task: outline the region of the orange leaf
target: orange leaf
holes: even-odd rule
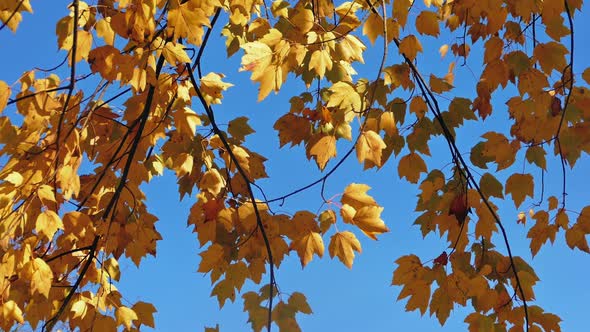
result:
[[[329,246],[329,253],[331,257],[337,256],[343,264],[344,263],[348,268],[352,268],[353,261],[355,256],[354,251],[361,252],[361,244],[353,233],[346,231],[342,232],[339,232],[333,235],[331,238]]]
[[[420,177],[420,173],[426,173],[427,169],[426,165],[422,158],[416,153],[410,153],[400,159],[398,166],[398,173],[400,178],[406,177],[407,180],[412,183],[417,183]]]
[[[301,264],[304,268],[312,259],[314,254],[318,255],[321,258],[324,252],[324,246],[323,241],[320,234],[315,232],[309,232],[304,235],[291,242],[290,248],[296,251],[300,258]]]
[[[515,204],[517,208],[521,205],[524,200],[526,196],[533,197],[534,191],[534,182],[533,177],[529,174],[513,174],[506,180],[505,191],[506,194],[511,194]]]

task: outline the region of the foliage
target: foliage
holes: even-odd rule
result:
[[[415,209],[421,214],[415,222],[425,236],[433,232],[448,241],[448,250],[422,259],[414,254],[397,258],[392,284],[400,287],[408,311],[430,312],[443,325],[455,306],[471,306],[472,312],[465,319],[470,331],[559,331],[560,318],[531,303],[539,277],[526,261],[512,253],[504,224],[513,220],[500,220],[496,203],[510,198],[518,209],[525,202],[537,202],[528,222],[524,212],[513,217],[529,229],[530,249],[534,256],[547,241],[563,235],[569,248],[590,252],[586,238],[590,231],[590,205],[577,212],[566,208],[566,174],[590,149],[590,69],[574,66],[574,19],[583,6],[581,0],[514,1],[424,0],[424,4],[409,0],[336,2],[324,0],[277,1],[241,0],[100,0],[92,4],[74,0],[69,6],[69,13],[56,23],[57,46],[68,53],[69,76],[59,78],[58,71],[29,70],[15,83],[0,81],[0,156],[4,164],[0,176],[0,284],[1,328],[6,331],[25,323],[36,329],[51,330],[59,321],[72,329],[137,330],[143,325],[154,327],[155,306],[141,301],[126,307],[114,283],[123,277],[118,262],[125,256],[139,266],[144,257],[156,254],[156,242],[162,239],[156,227],[157,217],[149,213],[141,186],[168,169],[176,174],[180,197],[197,195],[187,223],[193,225],[202,249],[198,271],[211,275],[212,293],[221,306],[241,295],[253,331],[277,325],[281,331],[299,331],[296,315],[313,313],[302,292],[278,297],[274,271],[293,252],[304,266],[327,253],[351,269],[361,248],[360,236],[375,240],[390,229],[380,215],[384,208],[371,196],[369,186],[358,183],[343,184],[340,200],[324,198],[324,185],[345,159],[354,154],[366,170],[392,163],[399,175],[420,189]],[[291,98],[290,108],[274,123],[280,146],[301,146],[325,176],[273,200],[258,192],[257,180],[268,177],[265,165],[274,161],[246,146],[247,136],[255,132],[243,115],[222,126],[217,122],[214,106],[223,102],[223,92],[234,87],[221,73],[201,73],[201,60],[212,32],[223,34],[228,56],[241,56],[241,67],[259,87],[259,102],[280,90],[287,81],[303,81],[307,90]],[[478,77],[472,97],[455,96],[454,62],[441,77],[421,70],[419,60],[434,61],[452,54],[460,65],[472,64]],[[295,211],[291,214],[274,213],[273,204],[320,184],[323,212]],[[483,131],[479,142],[462,142],[459,128],[467,121],[482,122],[503,111],[501,103],[506,105],[505,131]],[[15,32],[32,11],[29,0],[1,0],[0,9],[1,26]],[[544,177],[551,157],[561,162],[561,192],[544,200]],[[363,62],[368,40],[373,49],[382,49],[381,62],[373,64],[374,78],[355,78],[355,66]],[[436,169],[427,165],[434,142],[446,142],[451,168]],[[462,36],[449,45],[433,40],[442,35]],[[426,54],[426,43],[438,43],[440,55]],[[84,88],[82,81],[91,77],[98,83],[92,89]],[[520,160],[529,163],[528,169],[511,167]],[[90,73],[79,75],[83,63],[89,64]],[[469,147],[468,159],[458,147]],[[485,172],[492,163],[497,170]]]

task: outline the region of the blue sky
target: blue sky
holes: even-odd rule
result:
[[[390,286],[395,259],[414,252],[425,261],[434,258],[447,248],[446,242],[431,234],[423,240],[418,227],[411,225],[418,214],[413,211],[418,188],[398,179],[394,158],[380,170],[363,172],[354,155],[327,181],[326,192],[328,197],[341,192],[349,182],[366,183],[374,189],[369,192],[385,210],[382,216],[391,231],[375,241],[362,238],[363,254],[357,255],[352,271],[326,254],[320,261],[316,258],[302,271],[298,258],[292,253],[277,272],[277,281],[281,292],[288,294],[296,291],[305,293],[314,312],[311,316],[299,315],[299,322],[304,331],[334,330],[351,331],[384,331],[412,329],[416,331],[450,331],[467,330],[463,319],[470,312],[457,306],[442,329],[435,317],[420,317],[419,312],[404,312],[405,301],[396,302],[400,288]],[[249,328],[240,300],[227,304],[220,312],[216,299],[208,297],[212,288],[208,276],[196,272],[199,261],[197,236],[186,227],[187,215],[196,197],[187,197],[180,203],[173,174],[169,173],[145,186],[150,211],[161,219],[156,226],[165,240],[159,242],[157,258],[144,259],[139,271],[131,261],[121,261],[122,280],[117,286],[131,304],[139,300],[153,303],[159,309],[155,317],[158,331],[199,330],[219,323],[222,331],[243,331]],[[227,60],[220,37],[214,39],[204,55],[203,72],[222,72],[227,76],[224,80],[235,85],[224,94],[223,104],[214,108],[220,123],[241,115],[250,116],[250,124],[258,132],[248,137],[246,146],[269,158],[266,165],[270,180],[259,181],[268,197],[281,196],[322,176],[313,163],[307,161],[303,147],[279,149],[278,137],[272,126],[277,118],[288,110],[290,97],[303,91],[304,87],[291,78],[278,95],[273,94],[261,103],[256,103],[257,85],[249,81],[249,73],[238,73],[240,55]],[[529,228],[515,223],[518,211],[529,209],[531,201],[527,201],[517,210],[509,198],[507,203],[498,203],[515,254],[522,256],[534,267],[541,280],[536,288],[536,304],[562,317],[562,331],[583,331],[590,323],[586,302],[590,295],[587,279],[590,272],[590,256],[567,248],[563,232],[558,234],[555,244],[544,246],[536,257],[531,261],[528,239],[523,241]],[[7,29],[0,31],[0,79],[12,84],[24,71],[36,66],[44,68],[52,67],[63,59],[65,53],[56,51],[55,22],[67,13],[67,1],[33,1],[34,15],[25,14],[16,36]],[[568,209],[578,211],[584,206],[590,204],[587,175],[590,163],[585,160],[578,163],[573,171],[568,169]],[[443,76],[452,57],[442,60],[436,51],[441,43],[451,43],[456,36],[443,36],[438,41],[430,37],[425,44],[425,55],[418,62],[423,73]],[[459,132],[459,144],[467,152],[484,130],[509,131],[501,114],[481,124],[470,123]],[[322,206],[318,186],[308,191],[288,199],[282,207],[274,206],[276,211],[290,213],[304,209],[315,212]],[[456,66],[456,88],[440,99],[457,96],[472,96],[476,81],[471,71],[478,72],[479,65],[471,59],[467,66]],[[576,72],[580,72],[590,64],[590,50],[582,31],[589,31],[588,13],[577,13]],[[374,50],[365,54],[366,65],[355,67],[362,77],[374,79],[382,48],[382,40],[378,39]],[[558,159],[549,162],[546,193],[559,194],[561,177]],[[441,137],[432,148],[433,158],[426,160],[430,168],[439,168],[450,162]],[[515,167],[523,167],[537,177],[541,173],[524,162],[522,155]],[[399,62],[395,57],[396,51],[393,45],[389,48],[391,64]],[[502,95],[511,91],[498,93],[497,109],[504,110]],[[350,143],[339,144],[339,157],[348,149]],[[247,283],[242,291],[257,290],[260,286]],[[499,237],[495,237],[499,250],[505,252]],[[219,37],[219,26],[212,36]],[[340,224],[340,230],[351,230]]]

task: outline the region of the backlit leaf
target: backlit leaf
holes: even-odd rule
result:
[[[345,230],[344,232],[339,232],[333,235],[330,240],[329,249],[330,257],[337,256],[343,264],[344,263],[348,268],[352,268],[353,261],[355,256],[354,251],[360,252],[362,251],[360,243],[354,234]]]
[[[131,329],[132,323],[134,321],[138,320],[138,317],[136,313],[133,309],[124,306],[120,306],[122,307],[118,307],[115,311],[115,314],[117,325],[122,325],[127,329]]]
[[[533,177],[529,174],[512,174],[506,182],[505,190],[505,194],[511,194],[516,207],[518,208],[522,203],[525,200],[526,196],[533,197],[534,191],[534,184]]]
[[[427,169],[426,165],[422,158],[416,153],[410,153],[400,159],[398,166],[398,173],[401,178],[406,177],[407,180],[412,183],[417,183],[420,177],[420,173],[426,173]]]

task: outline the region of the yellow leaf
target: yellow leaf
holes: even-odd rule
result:
[[[446,55],[448,51],[449,47],[449,45],[447,44],[443,44],[439,49],[439,53],[441,56],[441,58],[444,58]]]
[[[383,34],[384,27],[383,20],[380,15],[375,13],[371,12],[369,16],[364,23],[362,33],[367,36],[372,44],[374,44],[378,36]]]
[[[417,96],[413,98],[410,104],[410,113],[414,113],[419,120],[423,118],[428,110],[427,104],[421,96]]]
[[[291,242],[290,248],[295,250],[299,256],[303,268],[312,260],[314,254],[318,255],[321,258],[324,252],[324,246],[323,241],[320,234],[316,232],[307,232],[306,234],[296,239]]]
[[[322,50],[317,50],[313,52],[309,61],[308,69],[310,70],[314,69],[316,73],[320,78],[324,77],[326,70],[331,70],[333,63],[328,50],[326,49],[320,49]]]
[[[431,88],[433,92],[437,93],[441,93],[449,91],[453,89],[453,85],[448,82],[447,79],[443,78],[442,79],[437,77],[432,74],[430,76],[430,81],[429,83]]]
[[[297,6],[293,14],[289,17],[290,21],[294,26],[297,29],[303,34],[307,33],[313,28],[314,24],[314,16],[313,11],[309,9],[302,6]]]
[[[416,57],[418,53],[423,51],[422,45],[416,37],[415,35],[409,35],[401,40],[399,47],[399,52],[407,57],[408,59],[413,61]]]
[[[528,162],[536,165],[544,170],[546,170],[546,157],[545,159],[546,152],[544,148],[540,146],[532,146],[528,148],[527,148],[526,152],[525,157]]]
[[[482,191],[486,196],[492,196],[500,198],[504,198],[503,191],[503,186],[494,176],[489,173],[485,173],[481,178],[479,184]]]
[[[330,159],[336,156],[336,138],[331,135],[317,135],[312,137],[309,141],[307,145],[307,156],[309,160],[313,156],[319,168],[323,170]]]
[[[420,177],[420,173],[426,173],[427,169],[426,165],[422,158],[416,153],[410,153],[400,159],[398,166],[398,173],[400,178],[406,177],[407,180],[412,183],[417,183]]]
[[[354,251],[361,252],[361,244],[353,233],[346,231],[342,232],[339,232],[333,235],[330,240],[329,249],[330,257],[337,256],[343,264],[344,263],[348,268],[352,268],[353,262],[355,256]]]
[[[234,119],[229,122],[228,127],[228,131],[232,138],[236,139],[241,142],[245,140],[245,136],[249,135],[256,132],[250,127],[248,123],[249,118],[243,116]]]
[[[157,310],[152,304],[140,301],[133,305],[132,309],[136,314],[138,318],[139,323],[150,327],[155,328],[155,325],[153,315]]]
[[[527,220],[526,214],[522,211],[520,212],[519,212],[517,216],[517,220],[519,223],[523,223],[524,225],[526,222],[526,218]]]
[[[112,257],[103,262],[103,268],[108,274],[108,276],[116,281],[120,281],[120,273],[119,264],[117,260]]]
[[[500,38],[496,36],[492,36],[485,44],[484,63],[490,63],[496,61],[501,58],[504,46],[504,41]]]
[[[2,114],[2,112],[6,106],[9,98],[11,94],[11,88],[4,81],[0,80],[0,114]]]
[[[182,64],[191,62],[191,60],[184,49],[184,45],[179,43],[171,42],[167,42],[162,52],[165,59],[168,63],[172,65],[176,65],[177,63]]]
[[[37,190],[37,194],[39,198],[46,207],[50,201],[51,202],[55,203],[56,201],[52,186],[46,185],[41,185]]]
[[[201,189],[209,191],[213,195],[215,196],[219,194],[225,185],[225,179],[221,175],[217,169],[214,168],[209,170],[204,173],[199,184],[199,186]]]
[[[287,113],[278,119],[274,124],[273,128],[278,131],[280,146],[281,147],[290,142],[292,146],[299,145],[302,141],[306,141],[311,135],[311,122],[306,118],[298,116],[292,113]]]
[[[505,190],[505,194],[511,194],[516,207],[518,208],[522,203],[526,196],[533,197],[534,191],[534,182],[533,177],[529,174],[513,174],[506,180]]]
[[[221,104],[222,92],[233,86],[233,84],[224,82],[223,83],[222,78],[226,77],[222,74],[219,74],[211,72],[204,76],[200,79],[201,87],[201,91],[204,95],[206,101],[210,104]]]
[[[365,206],[379,206],[376,202],[371,196],[366,193],[371,187],[365,184],[361,184],[351,183],[346,187],[342,196],[341,201],[343,205],[349,205],[355,209],[359,209]]]
[[[409,10],[412,5],[414,0],[397,0],[393,2],[393,10],[392,14],[393,18],[397,19],[397,20],[401,26],[401,27],[405,27],[410,10]]]
[[[549,239],[553,243],[556,237],[556,233],[558,229],[556,225],[548,225],[549,216],[547,212],[543,211],[539,211],[533,217],[536,221],[535,225],[528,231],[527,238],[531,239],[530,247],[533,257],[537,254],[543,244]]]
[[[337,82],[330,87],[329,90],[331,92],[330,96],[328,100],[327,107],[337,107],[343,110],[348,111],[353,110],[351,111],[361,112],[361,98],[359,94],[350,83],[344,82]]]
[[[425,10],[420,13],[417,17],[415,22],[416,28],[419,33],[436,37],[440,34],[438,15],[434,12]]]
[[[68,164],[60,168],[57,175],[57,179],[62,190],[65,199],[68,200],[74,195],[75,196],[79,194],[80,188],[80,178],[77,173],[72,166]]]
[[[590,67],[588,68],[586,68],[582,74],[582,78],[585,80],[587,84],[590,84]],[[0,111],[2,108],[2,107],[0,107]],[[0,105],[1,106],[1,102]]]
[[[104,19],[101,19],[97,21],[96,26],[96,32],[99,37],[103,38],[106,44],[112,46],[114,45],[115,37],[115,33],[111,25]]]
[[[354,216],[356,213],[356,209],[351,206],[347,204],[345,204],[340,208],[340,213],[345,223],[354,224],[353,220]]]
[[[326,233],[329,228],[331,227],[331,225],[336,223],[336,215],[334,211],[334,210],[329,209],[331,210],[326,210],[321,213],[318,218],[318,219],[320,223],[320,228],[322,235]]]
[[[17,172],[14,171],[10,173],[2,180],[9,182],[15,186],[20,186],[24,180],[21,174]]]
[[[369,160],[379,167],[383,166],[381,163],[382,151],[387,147],[380,135],[375,132],[371,130],[367,130],[362,133],[357,142],[356,148],[357,158],[362,164],[365,160]]]
[[[433,292],[431,301],[430,302],[430,315],[435,314],[442,327],[446,321],[449,316],[454,304],[450,298],[447,291],[444,289],[439,287]]]
[[[12,300],[8,300],[3,303],[1,307],[2,319],[1,323],[0,321],[0,326],[4,327],[7,331],[11,328],[15,321],[20,324],[24,324],[24,320],[22,311],[16,303]]]
[[[577,224],[566,231],[566,242],[571,249],[577,248],[585,252],[590,253],[590,249],[587,242],[586,237],[587,233]]]
[[[378,234],[388,232],[389,230],[380,217],[383,207],[373,206],[365,206],[357,210],[353,218],[353,223],[359,227],[363,232],[371,234]],[[375,237],[369,236],[373,238]]]
[[[238,71],[252,71],[251,79],[256,81],[270,64],[272,60],[272,56],[273,52],[269,46],[260,42],[256,41],[254,42],[246,43],[240,46],[246,52],[242,58],[241,63],[242,67]]]
[[[132,323],[132,321],[137,320],[138,320],[138,317],[135,311],[130,308],[124,306],[120,306],[115,310],[115,314],[116,320],[117,325],[121,325],[125,326],[126,329],[131,329]]]
[[[299,292],[294,292],[290,297],[289,296],[288,305],[297,311],[306,314],[313,314],[312,310],[307,301],[305,295]]]
[[[78,62],[83,59],[87,59],[90,51],[92,47],[93,38],[91,33],[86,31],[77,31],[78,35],[76,55],[75,61]]]
[[[31,286],[31,294],[33,295],[37,293],[42,295],[47,299],[52,285],[53,277],[53,273],[51,269],[43,259],[39,258],[35,258],[34,260],[28,262],[23,269],[25,272],[26,277],[30,280]]]
[[[533,52],[534,59],[538,61],[541,68],[547,75],[551,75],[552,71],[555,70],[561,73],[564,69],[566,65],[566,60],[565,55],[569,53],[567,49],[562,43],[552,42],[546,43],[541,43],[536,46]]]
[[[548,199],[548,208],[549,210],[553,210],[557,208],[558,206],[558,199],[554,196],[550,196]]]
[[[188,42],[194,45],[200,45],[202,41],[203,31],[203,26],[210,26],[208,16],[201,6],[197,5],[193,2],[175,0],[169,2],[169,8],[167,21],[168,25],[168,30],[173,30],[174,41],[180,38],[187,38]]]
[[[50,210],[46,210],[37,217],[35,227],[38,233],[43,236],[48,240],[51,240],[58,229],[64,229],[64,226],[59,216],[54,212]]]
[[[424,314],[427,310],[430,298],[430,285],[424,280],[416,280],[413,282],[405,285],[399,295],[397,299],[400,300],[406,297],[409,297],[408,301],[405,307],[407,311],[412,311],[418,309],[420,310],[421,314]]]
[[[555,223],[555,225],[564,229],[568,229],[569,225],[569,219],[568,215],[565,211],[564,209],[560,209],[556,216]]]
[[[206,273],[212,270],[217,266],[223,262],[224,262],[224,251],[223,247],[219,244],[215,243],[208,247],[207,250],[199,254],[201,257],[201,261],[198,268],[198,272]]]
[[[83,319],[86,315],[88,311],[87,309],[87,305],[86,301],[82,300],[80,300],[71,305],[70,313],[71,311],[73,313],[72,316],[73,319],[79,318]]]
[[[381,113],[379,120],[379,128],[380,130],[384,130],[386,134],[390,136],[394,136],[398,131],[395,120],[394,113],[390,111],[386,111]]]

